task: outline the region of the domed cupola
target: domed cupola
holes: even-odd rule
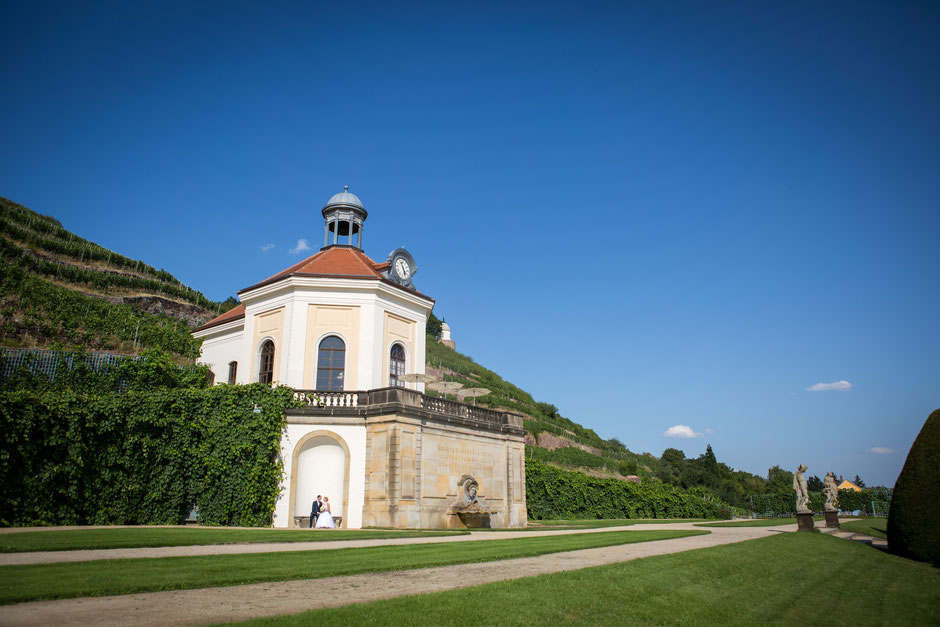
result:
[[[345,186],[344,192],[335,194],[322,209],[322,214],[325,220],[324,247],[335,245],[347,245],[362,249],[363,224],[368,214],[359,198],[355,195],[348,192],[348,186]]]

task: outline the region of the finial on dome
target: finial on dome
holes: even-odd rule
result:
[[[349,186],[347,185],[344,186],[344,191],[347,192],[348,192]]]

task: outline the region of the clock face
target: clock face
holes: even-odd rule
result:
[[[398,258],[394,264],[396,272],[401,279],[406,279],[410,276],[411,272],[411,268],[406,260],[402,258]]]
[[[410,289],[413,288],[412,281],[417,271],[417,267],[411,254],[403,248],[399,248],[389,253],[387,260],[389,264],[385,273],[385,277],[389,280]]]

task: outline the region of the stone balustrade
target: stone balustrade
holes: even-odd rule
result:
[[[522,416],[516,414],[426,395],[414,390],[397,387],[389,387],[365,391],[328,392],[312,390],[295,390],[294,397],[305,402],[306,406],[302,411],[306,414],[316,415],[320,413],[334,414],[339,411],[343,414],[364,415],[385,410],[394,410],[394,406],[421,412],[433,418],[452,419],[473,424],[504,428],[523,429]]]
[[[296,390],[294,394],[294,398],[305,402],[308,406],[315,407],[331,408],[340,407],[358,407],[359,403],[360,392],[318,392],[310,390]]]

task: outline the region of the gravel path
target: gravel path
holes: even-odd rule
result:
[[[486,531],[472,532],[468,535],[371,539],[304,542],[255,543],[204,545],[56,551],[41,551],[0,554],[0,566],[56,563],[111,559],[152,558],[205,555],[217,555],[304,551],[394,545],[508,539],[526,537],[580,533],[595,533],[611,531],[674,528],[682,529],[693,528],[692,523],[676,523],[672,524],[641,524],[628,526],[581,529],[522,531]]]
[[[519,578],[621,562],[651,556],[709,547],[763,537],[783,531],[795,531],[796,524],[773,527],[708,528],[712,533],[707,535],[565,552],[502,561],[297,581],[274,582],[237,586],[37,602],[0,607],[0,625],[43,625],[61,623],[72,625],[178,625],[240,620],[373,601],[407,595],[442,591]],[[636,525],[628,528],[639,530],[644,528],[671,529],[694,528],[690,523],[656,525]],[[522,534],[512,533],[513,537],[526,537],[536,532]],[[596,529],[600,533],[618,528]],[[477,534],[491,537],[496,533]]]

